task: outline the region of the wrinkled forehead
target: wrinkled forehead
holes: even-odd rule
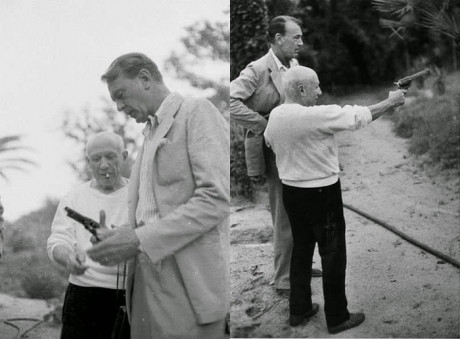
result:
[[[87,144],[86,150],[88,155],[98,153],[113,152],[117,153],[121,153],[123,150],[122,140],[116,136],[106,135],[101,135],[90,139]]]

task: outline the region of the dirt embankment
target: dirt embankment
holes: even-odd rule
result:
[[[350,311],[363,311],[366,315],[366,321],[359,327],[334,335],[328,334],[324,317],[321,278],[312,279],[313,300],[320,304],[320,312],[304,326],[292,328],[287,324],[288,312],[288,301],[277,296],[271,283],[273,271],[273,250],[271,240],[271,224],[266,193],[261,193],[256,203],[234,199],[231,218],[232,232],[231,274],[232,278],[231,321],[232,337],[284,338],[327,337],[460,337],[460,270],[414,246],[380,226],[346,209],[348,262],[347,269],[347,294]],[[343,170],[341,177],[344,202],[354,206],[392,225],[421,242],[460,261],[459,178],[450,179],[421,170],[415,158],[408,153],[406,140],[396,137],[391,130],[391,121],[379,119],[360,131],[339,133],[340,159]],[[320,266],[320,257],[315,253],[315,268]]]

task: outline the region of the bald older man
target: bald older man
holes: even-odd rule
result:
[[[69,283],[66,293],[63,308],[61,338],[111,338],[112,332],[119,306],[124,305],[123,264],[111,266],[103,266],[85,256],[85,251],[93,246],[90,241],[91,235],[82,225],[67,217],[64,207],[69,207],[82,214],[94,220],[99,220],[101,212],[101,224],[114,225],[126,225],[128,221],[128,180],[121,176],[123,165],[127,157],[122,138],[118,135],[110,132],[102,132],[90,137],[86,145],[87,159],[93,175],[93,179],[75,187],[63,198],[58,207],[52,226],[52,232],[47,243],[48,254],[51,259],[69,272]]]
[[[345,225],[339,175],[338,149],[335,138],[335,133],[346,130],[356,130],[365,126],[392,108],[404,104],[404,91],[399,90],[389,93],[388,99],[369,107],[332,105],[314,106],[321,93],[318,76],[313,70],[299,66],[290,68],[286,73],[283,82],[286,99],[285,103],[273,110],[264,135],[267,143],[273,150],[276,156],[276,162],[283,185],[283,200],[290,222],[294,241],[290,270],[290,313],[289,322],[291,326],[300,325],[308,318],[316,314],[319,308],[318,304],[312,303],[310,283],[311,277],[311,264],[315,243],[318,243],[323,272],[323,288],[326,320],[329,332],[334,334],[359,325],[364,321],[364,313],[348,313],[345,289],[346,254]]]

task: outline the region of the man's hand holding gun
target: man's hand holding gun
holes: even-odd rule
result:
[[[105,222],[106,218],[105,212],[101,209],[100,214],[100,221],[99,223],[76,212],[67,207],[65,209],[70,217],[83,225],[87,230],[93,234],[91,241],[94,246],[86,252],[92,260],[106,266],[111,266],[117,264],[134,256],[139,253],[139,247],[140,243],[134,230],[129,227],[116,227],[112,225],[113,229],[108,229]]]

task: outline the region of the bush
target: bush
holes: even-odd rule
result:
[[[393,115],[393,119],[395,123],[394,129],[397,135],[403,137],[410,138],[410,144],[409,151],[418,155],[428,155],[429,162],[438,164],[443,169],[460,169],[460,98],[459,94],[449,93],[448,94],[430,99],[420,99],[411,105],[403,106],[398,113]]]
[[[10,238],[6,240],[13,253],[17,253],[22,251],[33,250],[37,245],[35,240],[33,236],[27,233],[22,232],[14,229],[13,233]]]
[[[30,261],[26,268],[24,267],[21,278],[21,285],[28,297],[38,299],[48,299],[60,297],[65,292],[66,280],[50,262],[48,257],[35,255]]]

